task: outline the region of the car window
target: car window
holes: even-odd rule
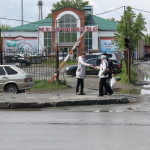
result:
[[[8,75],[11,75],[18,74],[18,72],[8,66],[6,66],[4,67]]]
[[[0,75],[6,75],[5,71],[4,71],[3,67],[0,67]]]
[[[86,62],[89,64],[96,65],[96,59],[91,59]]]
[[[101,60],[99,58],[96,62],[96,66],[99,66],[101,62]]]
[[[110,58],[112,57],[112,54],[107,54],[107,57]]]

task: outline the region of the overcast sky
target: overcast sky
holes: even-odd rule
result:
[[[94,15],[118,8],[122,6],[131,6],[134,8],[147,11],[150,11],[150,0],[103,0],[105,1],[99,0],[89,0],[91,6],[92,4],[93,6],[94,11],[93,13]],[[0,0],[1,4],[0,5],[0,18],[17,19],[21,19],[21,0]],[[24,20],[33,22],[38,20],[38,4],[37,6],[38,0],[23,0],[24,2]],[[43,17],[45,18],[50,11],[52,7],[52,4],[55,3],[61,0],[43,0]],[[111,18],[113,17],[119,20],[121,15],[123,15],[123,8],[122,8],[115,11],[100,15],[98,15],[99,17],[106,18]],[[1,24],[7,24],[13,27],[21,25],[21,22],[15,21],[11,21],[0,19]],[[146,28],[147,26],[147,31],[150,35],[150,13],[142,12],[141,12],[145,18],[147,23]],[[134,10],[135,13],[139,13],[139,11]]]

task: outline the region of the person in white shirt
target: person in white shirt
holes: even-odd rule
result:
[[[76,73],[77,82],[76,89],[76,95],[86,95],[83,90],[84,90],[84,84],[85,72],[85,68],[86,66],[93,67],[91,64],[88,64],[84,62],[84,59],[86,55],[86,52],[82,51],[81,56],[78,57],[78,67]],[[81,85],[80,92],[79,94],[79,88]]]
[[[103,96],[103,89],[105,86],[106,91],[107,89],[108,95],[112,95],[113,93],[112,89],[111,88],[106,82],[107,78],[108,78],[108,74],[106,75],[104,75],[104,71],[105,73],[107,66],[108,68],[108,63],[106,59],[106,57],[107,56],[103,55],[101,57],[101,63],[99,67],[95,67],[95,68],[99,68],[100,70],[98,75],[100,79],[99,84],[99,95],[97,96]]]

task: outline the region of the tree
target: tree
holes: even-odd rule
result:
[[[131,63],[130,65],[131,56],[138,44],[139,40],[140,40],[144,37],[143,30],[144,32],[146,28],[145,25],[146,23],[144,18],[140,12],[136,17],[136,15],[133,11],[131,7],[128,6],[126,9],[125,13],[121,18],[120,22],[118,24],[117,29],[117,33],[115,33],[114,39],[114,43],[120,48],[118,49],[124,50],[125,48],[125,39],[127,39],[128,38],[130,42],[129,51],[125,51],[125,58],[127,70],[128,78],[128,82],[130,82],[130,73]],[[128,56],[130,57],[127,57]]]
[[[113,16],[112,18],[108,18],[107,20],[112,21],[118,23],[119,21],[114,18]]]
[[[8,25],[2,25],[2,28],[0,29],[5,30],[12,28]]]
[[[144,18],[140,12],[137,17],[136,15],[132,10],[132,8],[128,6],[126,9],[126,13],[122,16],[121,15],[121,19],[119,23],[118,24],[117,29],[117,33],[115,33],[114,40],[115,44],[120,48],[118,49],[125,49],[124,43],[125,45],[124,38],[127,37],[128,37],[130,41],[130,49],[132,53],[137,46],[138,42],[138,41],[142,39],[143,35],[144,37],[143,30],[144,32],[146,28],[145,25],[146,23]],[[126,32],[127,30],[127,34]]]
[[[53,9],[52,7],[51,11],[54,11],[62,8],[65,7],[69,6],[70,7],[76,8],[82,10],[83,10],[84,6],[89,4],[89,0],[62,0],[59,2],[53,3],[53,7],[52,5]],[[52,16],[52,12],[51,14],[50,12],[46,18],[48,18]]]
[[[146,34],[145,39],[145,43],[150,45],[150,34]]]

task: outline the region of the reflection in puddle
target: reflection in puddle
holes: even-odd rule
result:
[[[144,69],[147,65],[143,66],[145,67],[140,68],[136,68],[136,77],[137,79],[141,79],[141,80],[150,82],[150,74],[148,70],[146,69]],[[148,67],[149,67],[150,66],[148,66]]]
[[[141,95],[148,94],[150,94],[150,90],[142,89],[141,90]]]
[[[146,81],[150,82],[150,78],[148,74],[145,74],[144,79],[144,81]]]
[[[146,88],[150,88],[150,85],[145,85],[142,87]]]
[[[146,89],[140,89],[142,90],[136,89],[129,89],[119,88],[115,88],[114,91],[116,94],[128,94],[139,95],[150,94],[150,90]],[[149,86],[150,88],[150,85]]]
[[[117,93],[120,94],[129,94],[140,95],[141,94],[141,90],[137,89],[131,89],[119,88],[115,88],[114,91],[117,95]]]

